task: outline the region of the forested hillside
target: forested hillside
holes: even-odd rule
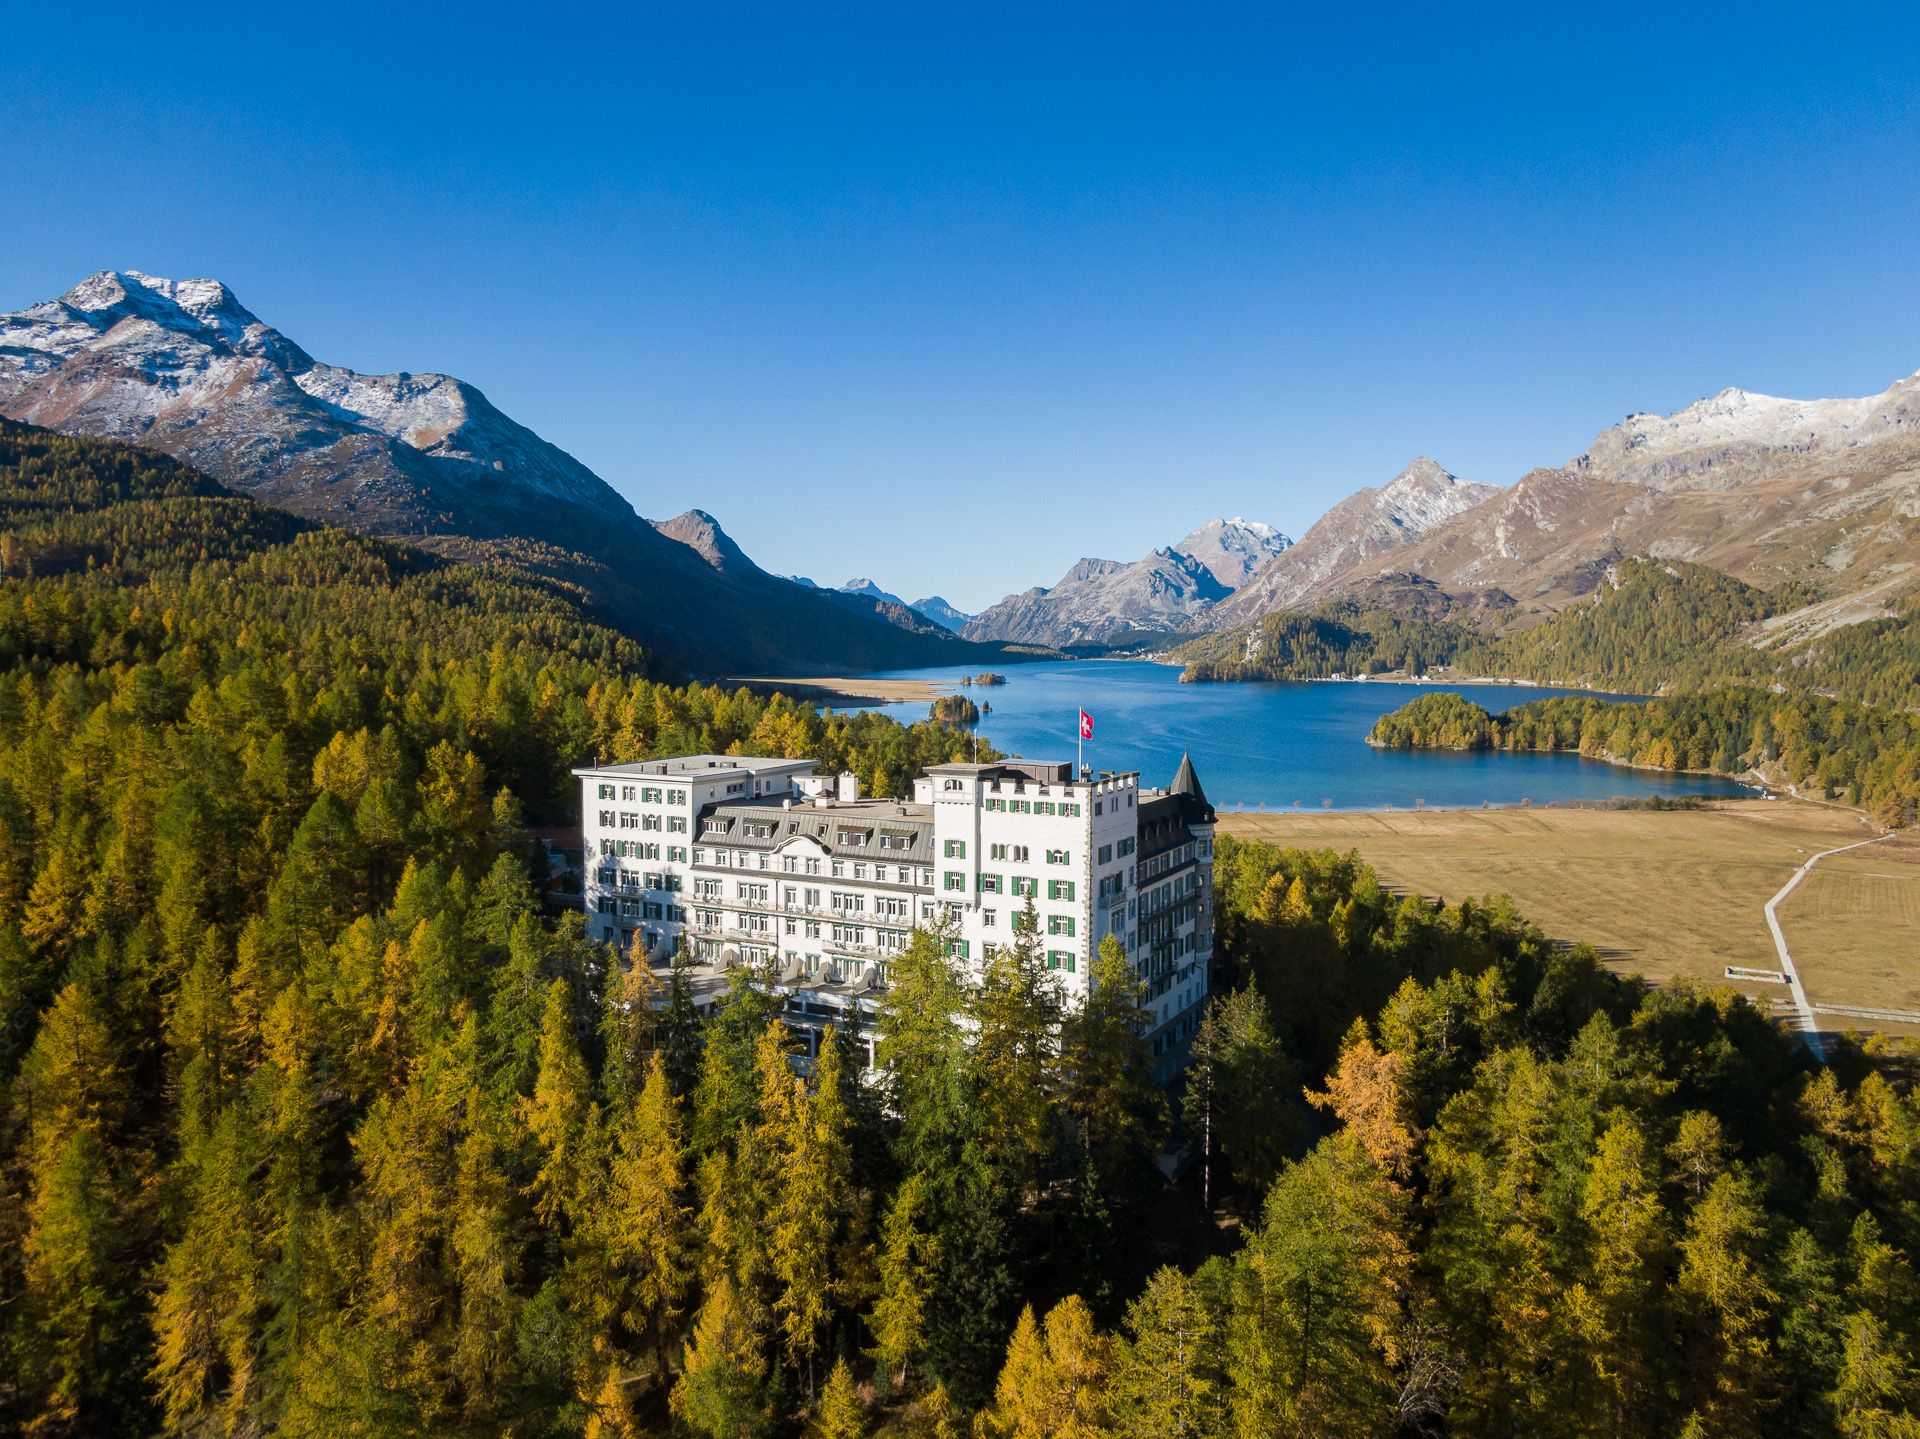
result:
[[[1187,663],[1182,678],[1190,683],[1323,678],[1404,670],[1412,673],[1449,663],[1474,639],[1473,629],[1455,619],[1435,618],[1397,609],[1364,608],[1351,601],[1335,601],[1309,614],[1282,612],[1269,615],[1244,629],[1191,641],[1174,651],[1174,657]]]
[[[1376,722],[1368,742],[1385,747],[1564,751],[1647,768],[1740,774],[1755,769],[1774,782],[1817,788],[1823,795],[1874,810],[1886,824],[1911,825],[1920,795],[1920,717],[1819,696],[1735,686],[1638,702],[1572,695],[1536,700],[1493,715],[1457,694],[1438,692],[1422,696]]]
[[[8,1083],[0,1281],[9,1348],[0,1412],[47,1432],[147,1432],[163,1407],[184,1423],[218,1389],[238,1422],[278,1414],[323,1317],[363,1283],[345,1218],[370,1175],[374,1073],[403,1074],[416,1041],[456,1042],[511,1128],[552,980],[566,978],[574,1006],[596,1005],[606,960],[570,926],[536,918],[525,807],[577,807],[571,764],[696,749],[818,756],[831,768],[853,767],[875,793],[900,793],[923,764],[967,752],[969,741],[944,727],[818,714],[811,706],[655,681],[652,657],[584,616],[574,593],[517,572],[456,565],[405,547],[326,529],[237,497],[154,452],[4,425],[0,439],[0,1079]],[[307,1289],[323,1252],[341,1289]]]
[[[1742,999],[1675,989],[1650,996],[1532,928],[1506,904],[1392,899],[1358,857],[1219,844],[1220,989],[1183,1094],[1152,1087],[1142,993],[1109,943],[1087,1007],[1064,1014],[1031,923],[974,978],[921,931],[891,973],[875,1085],[857,1080],[858,1047],[836,1032],[803,1074],[768,978],[738,970],[715,1018],[695,1013],[684,967],[660,985],[536,906],[524,812],[567,801],[569,763],[698,747],[818,757],[895,793],[918,766],[971,747],[964,733],[670,684],[643,653],[585,620],[567,590],[313,527],[229,496],[149,453],[0,431],[7,527],[0,601],[0,1429],[31,1435],[911,1436],[1830,1435],[1902,1434],[1914,1426],[1919,1115],[1905,1059],[1845,1046],[1824,1072]],[[1245,1227],[1228,1236],[1153,1164],[1168,1142],[1189,1147]]]
[[[1496,635],[1465,621],[1443,599],[1420,608],[1366,609],[1345,600],[1310,614],[1276,613],[1243,630],[1194,641],[1176,652],[1190,680],[1302,679],[1451,665],[1463,673],[1645,693],[1743,683],[1765,683],[1903,709],[1920,707],[1920,600],[1905,599],[1895,614],[1830,630],[1810,640],[1768,639],[1760,623],[1802,609],[1821,597],[1799,581],[1763,591],[1703,565],[1627,559],[1591,598],[1512,635]]]

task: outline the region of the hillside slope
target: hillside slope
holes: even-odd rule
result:
[[[109,270],[91,277],[58,299],[0,317],[0,414],[67,433],[136,441],[171,454],[245,494],[324,523],[417,543],[457,559],[508,563],[581,586],[601,616],[698,673],[940,664],[973,654],[931,626],[914,633],[816,596],[751,566],[719,567],[660,533],[585,465],[500,412],[474,386],[437,374],[364,375],[321,363],[247,311],[218,280],[173,281]]]
[[[1207,617],[1209,627],[1221,629],[1242,625],[1274,611],[1305,608],[1334,595],[1347,581],[1374,573],[1390,560],[1393,569],[1408,570],[1401,551],[1437,526],[1500,493],[1495,486],[1458,480],[1429,458],[1420,457],[1382,488],[1364,488],[1330,508],[1297,542],[1284,550]]]
[[[1103,644],[1133,632],[1170,632],[1195,627],[1215,604],[1231,593],[1201,561],[1172,549],[1160,549],[1130,565],[1103,559],[1082,559],[1052,589],[1037,587],[993,605],[966,625],[961,632],[966,639],[1064,647]]]
[[[1860,596],[1846,620],[1887,613],[1886,603],[1920,584],[1920,374],[1864,399],[1792,401],[1729,389],[1669,416],[1635,415],[1599,435],[1587,451],[1557,468],[1535,469],[1511,489],[1431,529],[1397,555],[1394,563],[1452,590],[1498,585],[1525,605],[1553,610],[1593,591],[1610,566],[1636,554],[1708,565],[1766,590],[1790,581],[1814,582],[1832,597]]]

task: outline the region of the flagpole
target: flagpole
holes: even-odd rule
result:
[[[1081,710],[1077,706],[1076,721],[1076,763],[1074,781],[1077,782],[1084,767],[1083,761],[1084,753],[1084,724],[1080,717]]]

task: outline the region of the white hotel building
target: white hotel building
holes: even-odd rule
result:
[[[912,801],[861,798],[854,776],[813,777],[813,761],[690,755],[575,770],[582,784],[588,934],[665,966],[682,940],[700,967],[696,993],[712,996],[735,964],[774,962],[796,1029],[830,1019],[869,1027],[886,994],[886,961],[906,946],[914,927],[942,928],[952,953],[976,967],[998,945],[1009,944],[1031,899],[1043,953],[1070,1006],[1085,995],[1093,956],[1107,934],[1118,936],[1148,989],[1156,1019],[1149,1041],[1163,1075],[1177,1067],[1205,996],[1213,930],[1212,859],[1215,816],[1186,757],[1167,790],[1143,789],[1134,772],[1074,772],[1070,764],[1017,760],[932,766],[915,781]]]

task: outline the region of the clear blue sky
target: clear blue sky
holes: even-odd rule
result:
[[[1059,575],[1082,554],[1132,559],[1215,514],[1247,514],[1298,534],[1332,502],[1428,453],[1462,477],[1499,483],[1569,457],[1630,410],[1670,411],[1727,385],[1798,396],[1874,393],[1920,365],[1920,7],[1407,8],[696,5],[597,12],[452,6],[12,9],[0,55],[0,310],[47,298],[102,267],[216,277],[317,357],[364,371],[449,371],[597,470],[652,518],[705,507],[767,568],[836,583],[862,573],[910,599],[935,591],[970,610]]]

